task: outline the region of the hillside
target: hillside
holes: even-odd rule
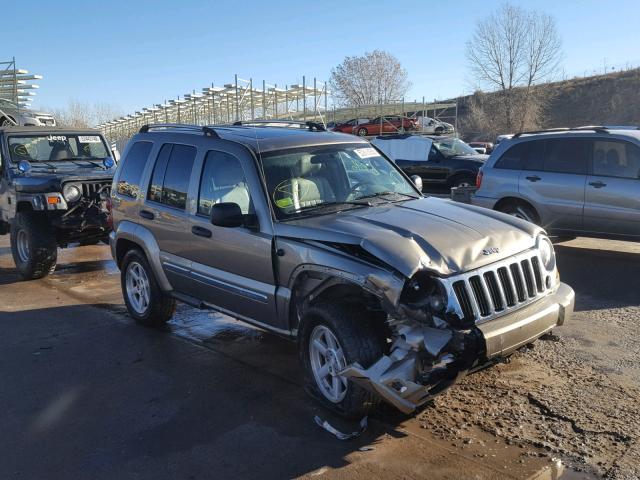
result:
[[[541,128],[548,128],[587,125],[640,125],[640,69],[634,69],[625,71],[550,83],[537,87],[548,89],[549,103],[542,117],[538,122]],[[484,136],[479,132],[470,132],[465,130],[469,113],[469,102],[473,96],[465,96],[457,99],[459,107],[458,114],[458,123],[461,127],[460,132],[463,137],[477,137]]]

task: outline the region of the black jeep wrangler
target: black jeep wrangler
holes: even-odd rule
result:
[[[106,208],[115,167],[115,161],[107,143],[99,131],[91,130],[73,130],[39,127],[0,127],[0,234],[10,234],[12,253],[19,275],[24,279],[34,279],[44,277],[55,269],[58,247],[65,247],[72,243],[91,244],[107,239],[110,227]]]

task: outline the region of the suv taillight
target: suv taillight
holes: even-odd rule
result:
[[[112,206],[112,202],[110,197],[107,197],[105,201],[105,205],[107,213],[107,224],[112,231],[113,229],[113,225]]]
[[[479,189],[480,189],[482,183],[483,175],[483,171],[481,170],[479,170],[476,179],[476,188]]]

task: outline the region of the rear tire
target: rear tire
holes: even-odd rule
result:
[[[351,381],[337,375],[338,371],[350,364],[358,362],[363,368],[368,368],[383,355],[383,343],[379,325],[375,324],[368,311],[359,305],[352,305],[321,303],[310,308],[303,317],[299,340],[299,351],[305,375],[305,386],[310,395],[328,408],[347,418],[360,418],[374,410],[380,402],[379,398]],[[338,383],[338,394],[332,396],[331,391],[336,379]],[[323,374],[322,367],[327,366],[330,371]],[[332,336],[334,340],[334,347],[330,340],[322,341]],[[315,341],[320,340],[322,347],[317,347]],[[327,347],[323,355],[322,346]]]
[[[136,322],[149,327],[161,327],[171,318],[175,310],[176,303],[174,299],[163,293],[160,288],[145,255],[139,249],[132,249],[125,254],[121,266],[121,286],[125,304],[130,315]]]
[[[57,259],[57,246],[54,233],[45,216],[32,212],[18,212],[11,226],[10,239],[12,254],[19,276],[24,280],[39,279],[51,273],[55,270]]]
[[[538,215],[534,208],[527,204],[522,202],[510,202],[500,206],[497,210],[527,221],[534,224],[538,225],[540,224],[540,220]]]
[[[463,176],[461,177],[455,178],[452,183],[452,188],[467,187],[475,186],[476,182],[476,177],[468,176]]]

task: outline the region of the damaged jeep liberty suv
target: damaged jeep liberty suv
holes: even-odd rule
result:
[[[106,207],[115,167],[111,152],[102,134],[95,130],[75,130],[46,127],[0,127],[0,234],[4,235],[9,233],[13,258],[19,275],[24,279],[36,279],[47,275],[55,269],[58,247],[65,247],[72,243],[91,244],[103,240],[107,241],[110,229]]]
[[[114,231],[109,235],[112,253],[120,269],[123,296],[130,315],[143,325],[160,326],[171,318],[177,300],[197,307],[214,309],[260,327],[297,340],[307,389],[317,400],[352,418],[367,413],[382,399],[406,413],[411,413],[464,375],[509,354],[560,325],[573,314],[574,290],[559,281],[553,246],[540,227],[508,215],[442,199],[424,197],[402,170],[366,141],[350,135],[326,132],[316,123],[254,122],[210,127],[167,125],[144,126],[130,141],[116,172],[111,196]]]

